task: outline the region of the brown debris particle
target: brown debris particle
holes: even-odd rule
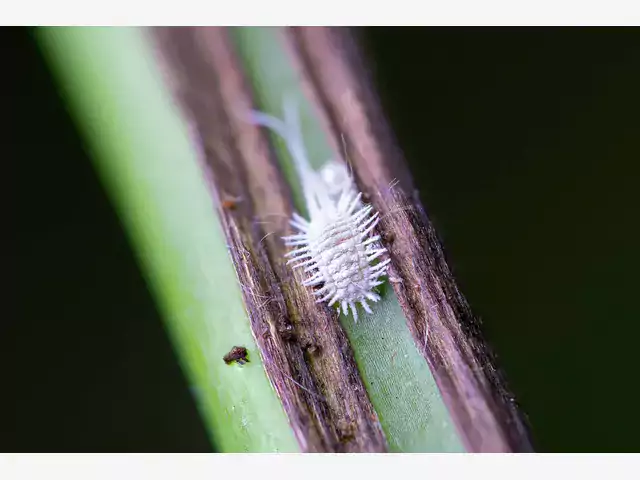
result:
[[[249,362],[247,349],[245,347],[235,346],[223,357],[223,359],[227,365],[232,364],[230,363],[236,362],[241,365],[243,365],[247,362]]]
[[[222,207],[226,210],[232,210],[236,208],[237,204],[234,200],[224,200],[222,203]]]

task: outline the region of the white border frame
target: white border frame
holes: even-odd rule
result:
[[[387,25],[401,25],[520,26],[580,26],[584,25],[627,26],[640,24],[640,2],[632,0],[515,0],[396,0],[383,2],[371,0],[325,0],[314,2],[303,2],[296,0],[184,0],[177,2],[153,2],[149,0],[113,0],[106,2],[91,2],[80,0],[22,0],[4,3],[2,19],[5,25],[145,25]]]

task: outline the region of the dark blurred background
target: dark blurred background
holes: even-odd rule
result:
[[[640,29],[598,29],[378,28],[364,31],[365,42],[383,103],[411,167],[429,213],[435,223],[460,286],[484,324],[484,330],[529,421],[538,451],[640,451],[637,382],[640,309],[636,299],[640,261],[637,188],[640,177]],[[18,223],[18,315],[8,314],[0,325],[1,384],[0,451],[141,451],[211,451],[212,447],[201,424],[178,363],[126,239],[29,30],[4,29],[10,67],[17,80],[6,99],[16,110],[7,123],[17,123],[17,148],[5,160],[17,163]]]

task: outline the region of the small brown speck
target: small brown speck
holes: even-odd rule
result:
[[[240,196],[232,196],[225,194],[223,194],[223,199],[221,203],[222,208],[226,210],[235,210],[238,206],[238,204],[242,201],[242,197]]]
[[[353,441],[355,437],[356,427],[355,423],[346,421],[345,419],[341,419],[337,421],[337,432],[340,442],[344,444]]]
[[[292,340],[294,337],[294,328],[292,324],[284,321],[278,325],[278,332],[281,338],[285,340]]]
[[[320,352],[321,347],[318,345],[312,342],[307,342],[303,347],[304,349],[309,355],[314,356],[318,355]]]
[[[224,200],[222,203],[222,207],[226,210],[233,210],[236,208],[237,204],[234,200]]]
[[[246,364],[244,363],[249,362],[247,349],[245,347],[235,346],[222,358],[226,364],[230,364],[236,362],[241,365]]]

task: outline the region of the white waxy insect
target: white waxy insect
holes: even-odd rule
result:
[[[381,298],[373,289],[383,283],[382,277],[386,275],[390,259],[378,260],[387,250],[380,245],[380,236],[372,233],[379,221],[379,213],[374,213],[371,205],[363,205],[361,201],[362,194],[358,192],[347,168],[341,163],[332,161],[318,173],[311,168],[305,151],[296,108],[292,101],[286,101],[284,107],[284,121],[262,112],[252,111],[251,118],[252,123],[272,129],[285,140],[300,178],[310,220],[295,213],[290,223],[299,233],[284,238],[285,244],[296,248],[286,255],[294,268],[302,268],[310,275],[302,285],[316,287],[317,303],[326,302],[330,305],[338,304],[337,309],[347,316],[350,308],[355,321],[359,318],[356,307],[359,302],[367,313],[372,313],[369,302],[377,302]]]

